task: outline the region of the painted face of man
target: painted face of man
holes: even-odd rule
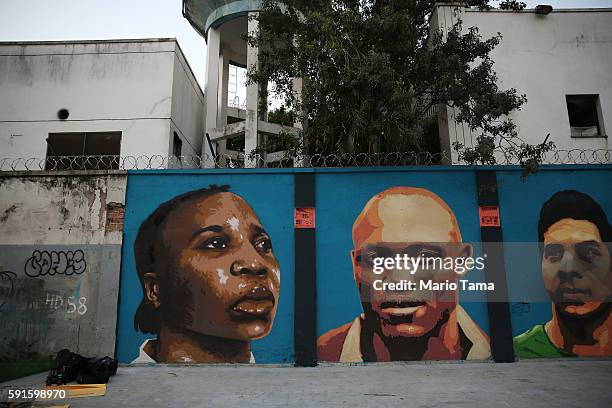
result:
[[[394,257],[396,252],[391,249],[401,247],[413,256],[452,257],[471,257],[471,245],[460,244],[460,234],[451,214],[438,197],[424,190],[406,188],[407,192],[383,193],[382,198],[371,200],[362,213],[363,218],[353,231],[355,249],[352,254],[356,282],[362,293],[362,301],[365,314],[373,315],[380,323],[381,334],[386,338],[401,337],[419,337],[429,333],[444,316],[455,308],[457,301],[456,292],[430,290],[389,292],[369,290],[375,279],[390,279],[397,282],[397,278],[392,271],[388,276],[372,274],[362,258],[364,252],[383,248],[388,257]],[[435,281],[456,280],[454,272],[450,274],[442,274],[426,277]],[[420,272],[410,277],[404,272],[401,278],[424,279]]]
[[[166,253],[155,268],[165,268],[166,282],[160,282],[161,311],[163,318],[170,324],[196,333],[240,340],[260,339],[271,331],[278,303],[280,283],[280,268],[272,250],[271,240],[252,209],[241,197],[225,191],[207,197],[187,201],[171,212],[162,227],[161,244]]]
[[[604,300],[608,300],[612,292],[612,279],[611,262],[609,248],[602,240],[599,230],[595,224],[585,220],[577,220],[568,218],[559,221],[550,226],[544,235],[544,247],[542,257],[542,274],[545,286],[551,299],[560,309],[564,313],[575,315],[587,315],[600,307]]]

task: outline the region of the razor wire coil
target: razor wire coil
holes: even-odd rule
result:
[[[0,171],[29,171],[146,170],[214,168],[242,168],[247,167],[270,168],[321,168],[412,166],[462,165],[467,163],[454,160],[443,153],[415,152],[392,152],[388,153],[347,153],[317,154],[291,157],[259,154],[246,156],[241,153],[214,155],[171,156],[155,155],[124,156],[106,155],[68,156],[51,156],[44,158],[0,158]],[[572,149],[551,151],[543,155],[541,164],[612,164],[612,150],[599,149],[595,150]],[[520,160],[499,148],[495,153],[496,165],[521,165]]]

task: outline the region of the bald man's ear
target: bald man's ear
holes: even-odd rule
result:
[[[143,277],[144,287],[145,291],[144,292],[147,303],[152,307],[156,309],[160,307],[161,303],[159,293],[160,295],[160,286],[157,277],[156,273],[150,272],[146,272]]]
[[[354,278],[358,289],[361,281],[361,272],[356,260],[356,253],[354,249],[350,251],[350,254],[352,263]]]
[[[462,243],[460,244],[459,245],[459,253],[458,257],[466,259],[474,257],[473,256],[473,246],[469,243]],[[466,270],[464,274],[466,274],[472,270],[474,268],[469,268],[471,269]]]
[[[469,243],[463,243],[460,249],[460,256],[465,258],[469,258],[473,257],[473,246]]]

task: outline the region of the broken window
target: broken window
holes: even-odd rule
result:
[[[566,98],[567,106],[571,129],[571,137],[594,137],[603,136],[600,119],[599,99],[599,95],[568,95]]]
[[[50,133],[47,139],[47,156],[45,168],[48,170],[94,170],[98,169],[102,170],[115,169],[119,169],[119,158],[122,132],[72,132],[70,133]]]
[[[181,157],[182,155],[182,141],[176,132],[174,132],[173,137],[173,155],[176,157]]]

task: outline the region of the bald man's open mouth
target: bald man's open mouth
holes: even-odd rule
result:
[[[381,305],[381,317],[390,324],[398,324],[411,322],[414,317],[420,317],[424,315],[428,306],[425,301],[406,301],[404,302],[383,302]]]

